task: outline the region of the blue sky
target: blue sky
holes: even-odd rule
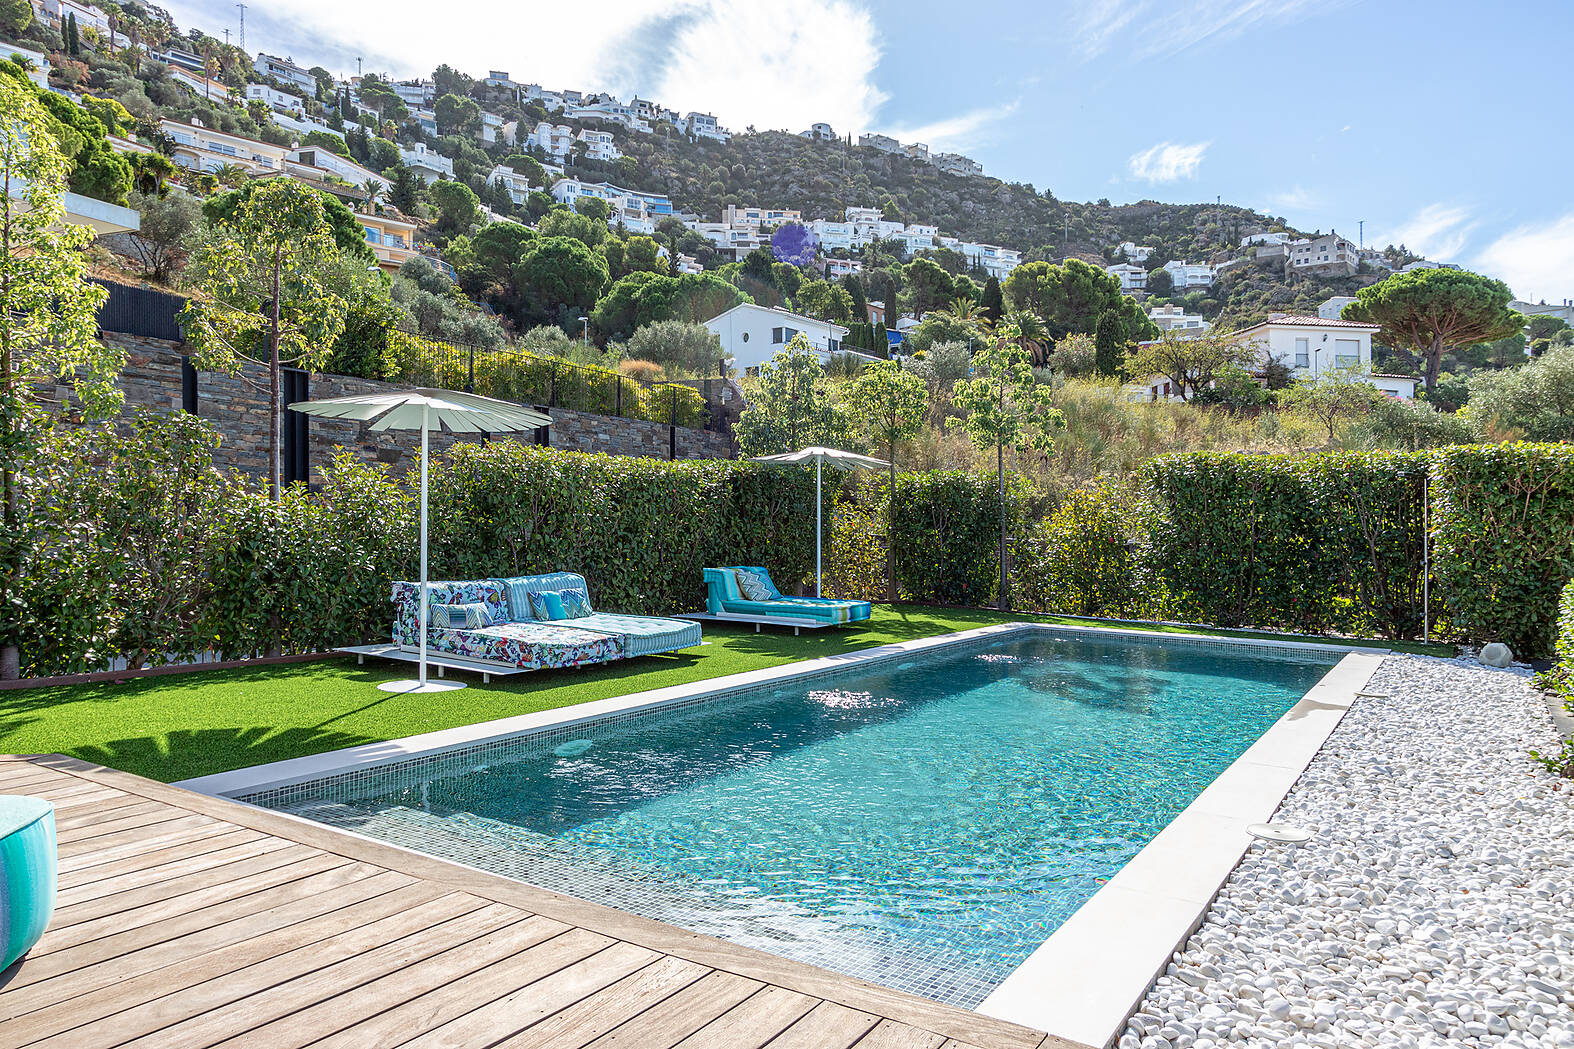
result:
[[[428,0],[276,0],[264,11],[247,8],[247,45],[287,52],[299,61],[353,73],[358,55],[367,69],[416,76],[444,61],[473,74],[503,68],[520,81],[645,95],[678,108],[711,110],[732,127],[803,128],[823,118],[842,131],[880,130],[973,155],[991,175],[1034,184],[1069,199],[1201,201],[1216,197],[1283,215],[1295,226],[1356,235],[1363,219],[1367,243],[1395,243],[1504,278],[1519,295],[1551,300],[1574,296],[1574,141],[1566,132],[1574,3],[1504,0],[1487,7],[1451,0],[1088,0],[1076,3],[943,3],[932,0],[598,0],[557,8],[448,0],[439,23]],[[205,0],[170,3],[178,22],[215,32],[238,27],[233,5]]]

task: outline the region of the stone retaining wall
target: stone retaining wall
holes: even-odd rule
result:
[[[268,379],[265,367],[247,364],[237,376],[201,371],[197,373],[197,413],[218,428],[222,439],[216,458],[218,465],[262,478],[268,474]],[[567,450],[668,459],[673,429],[661,423],[592,414],[556,408],[544,411],[554,419],[547,435],[550,446]],[[183,410],[181,345],[137,336],[105,333],[103,339],[126,350],[128,358],[120,379],[128,407],[150,407],[168,411]],[[408,431],[372,432],[366,424],[311,417],[309,423],[309,463],[314,475],[342,446],[367,461],[387,464],[398,474],[413,462],[419,446],[419,434]],[[677,426],[676,458],[733,458],[734,452],[729,435]],[[319,399],[400,387],[391,384],[347,376],[315,375],[309,380],[309,397]],[[62,383],[39,391],[44,398],[66,406],[73,399],[70,385]],[[442,450],[457,440],[476,440],[443,432],[431,435],[432,450]],[[533,440],[532,434],[519,434],[518,439]]]

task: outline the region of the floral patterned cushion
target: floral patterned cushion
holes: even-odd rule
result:
[[[485,606],[490,626],[508,622],[503,587],[495,581],[428,581],[428,606],[478,603]],[[419,604],[419,583],[400,580],[392,582],[391,599],[395,607],[393,642],[400,644],[417,644],[420,622]]]

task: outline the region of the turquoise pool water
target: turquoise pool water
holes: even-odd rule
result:
[[[1274,650],[1031,633],[644,716],[541,741],[495,744],[477,753],[307,788],[259,801],[550,887],[957,1004],[975,1005],[1302,695],[1336,660],[1330,653],[1291,658]]]

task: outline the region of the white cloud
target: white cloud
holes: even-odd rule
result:
[[[968,149],[987,141],[992,128],[1015,114],[1021,101],[1014,100],[1006,105],[983,107],[914,127],[888,129],[883,132],[904,142],[923,142],[935,149]]]
[[[1288,24],[1314,13],[1325,13],[1343,6],[1352,0],[1190,0],[1089,0],[1073,20],[1072,29],[1078,50],[1088,59],[1116,49],[1136,59],[1175,54],[1210,39],[1229,40],[1263,24]]]
[[[248,7],[247,48],[287,53],[300,63],[353,73],[359,56],[366,71],[388,72],[400,78],[426,75],[443,61],[474,76],[495,68],[548,87],[614,91],[624,97],[637,93],[682,111],[697,109],[713,112],[726,126],[801,129],[820,119],[852,132],[866,128],[885,98],[872,79],[882,51],[869,11],[854,0],[781,0],[769,5],[740,0],[603,0],[593,5],[497,5],[464,0],[435,9],[416,0],[277,0],[266,8]],[[236,27],[236,13],[228,0],[172,0],[166,4],[183,28],[195,25],[216,36]]]
[[[1559,301],[1574,297],[1574,211],[1550,222],[1522,226],[1500,236],[1475,256],[1474,265],[1480,271],[1505,281],[1518,297],[1532,301]]]
[[[1475,225],[1467,209],[1435,202],[1423,208],[1408,220],[1394,228],[1376,233],[1368,242],[1374,245],[1403,244],[1414,252],[1434,261],[1453,261],[1466,244]]]
[[[1134,177],[1151,182],[1166,182],[1195,177],[1210,142],[1187,144],[1164,142],[1131,156],[1129,160],[1129,170]]]
[[[1272,208],[1281,213],[1307,210],[1320,206],[1323,201],[1322,195],[1297,184],[1291,188],[1267,194],[1267,202]]]

